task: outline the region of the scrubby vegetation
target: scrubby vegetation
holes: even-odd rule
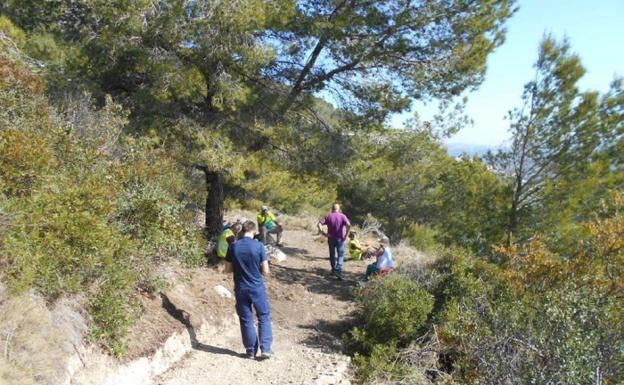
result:
[[[368,383],[465,383],[469,384],[586,383],[617,384],[624,380],[623,290],[624,278],[622,274],[624,227],[622,220],[622,166],[616,149],[622,146],[621,114],[623,104],[621,82],[616,80],[606,95],[578,91],[576,83],[584,71],[577,56],[573,55],[567,42],[558,43],[547,37],[540,48],[536,80],[525,87],[525,101],[532,109],[519,109],[512,114],[513,148],[487,156],[493,172],[478,160],[465,159],[438,172],[440,183],[432,184],[409,182],[411,186],[428,186],[417,191],[421,196],[410,209],[389,202],[388,211],[448,214],[439,218],[423,216],[423,222],[434,228],[401,224],[405,235],[417,235],[439,258],[429,266],[405,266],[398,278],[379,280],[359,292],[364,326],[353,329],[347,339],[356,356],[360,377]],[[383,340],[391,342],[382,346],[377,336],[362,331],[378,324],[379,309],[387,309],[387,296],[401,302],[383,315],[386,321],[409,316],[411,308],[419,308],[427,317],[416,334],[398,344],[391,334],[402,330],[402,325],[390,325]],[[403,296],[404,287],[394,287],[392,281],[412,285],[411,296]],[[441,248],[430,247],[431,238],[443,244]],[[383,217],[391,227],[398,218]],[[428,172],[436,167],[416,172],[417,178]],[[386,296],[377,295],[378,290],[391,291]],[[426,304],[433,296],[434,308]],[[411,315],[413,323],[422,318]]]
[[[564,255],[550,251],[538,238],[521,247],[498,249],[502,263],[492,263],[464,251],[454,249],[443,252],[433,264],[425,269],[404,267],[401,274],[388,279],[375,280],[373,284],[360,292],[365,329],[355,328],[348,339],[356,353],[359,371],[363,379],[375,382],[423,384],[452,381],[456,383],[516,384],[537,383],[590,383],[598,380],[604,383],[617,384],[623,379],[623,308],[622,241],[624,233],[622,218],[622,194],[616,194],[607,206],[591,221],[582,225],[588,235],[576,250]],[[419,328],[415,334],[402,334],[413,326]],[[388,308],[388,297],[397,303]],[[382,336],[365,330],[384,332]]]
[[[188,265],[202,264],[203,258],[201,234],[192,225],[177,195],[182,187],[173,183],[178,176],[175,165],[156,150],[151,151],[140,148],[141,144],[121,134],[128,117],[122,107],[107,98],[101,109],[96,109],[89,97],[82,94],[78,100],[69,100],[65,110],[53,106],[46,97],[44,83],[28,62],[16,53],[12,57],[5,54],[1,56],[3,76],[1,93],[5,114],[0,125],[0,165],[2,219],[1,258],[3,279],[16,294],[34,288],[51,302],[65,294],[86,293],[90,298],[88,302],[94,325],[91,332],[92,337],[118,355],[123,352],[125,332],[140,310],[132,303],[134,288],[153,288],[158,280],[153,271],[162,262],[176,259]]]

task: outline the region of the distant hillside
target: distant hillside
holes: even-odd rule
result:
[[[454,157],[461,155],[465,153],[471,156],[476,155],[483,155],[489,151],[494,151],[498,150],[501,146],[494,146],[473,144],[455,143],[445,143],[444,145],[448,151],[449,155]]]

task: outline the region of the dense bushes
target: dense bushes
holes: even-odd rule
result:
[[[92,322],[90,336],[116,354],[124,353],[124,334],[140,312],[133,298],[136,287],[153,291],[160,282],[156,270],[162,262],[177,260],[194,266],[204,260],[201,233],[192,225],[191,216],[184,211],[185,202],[178,199],[180,171],[160,150],[123,135],[121,130],[127,121],[125,112],[108,97],[99,109],[88,96],[70,99],[65,110],[58,110],[48,104],[41,81],[16,50],[12,55],[0,54],[0,112],[0,227],[0,265],[2,278],[14,293],[34,289],[52,302],[63,294],[85,294]]]
[[[464,384],[591,383],[618,384],[624,380],[624,259],[624,225],[622,210],[624,201],[621,194],[615,194],[614,198],[594,220],[584,226],[586,235],[575,251],[563,255],[549,251],[538,239],[521,248],[497,249],[502,262],[497,264],[478,259],[459,249],[447,250],[429,269],[404,269],[410,277],[393,277],[379,281],[362,291],[363,330],[368,330],[371,320],[383,315],[385,329],[381,340],[393,341],[406,328],[395,320],[405,316],[405,303],[419,304],[421,312],[428,313],[430,308],[423,299],[432,294],[435,302],[427,323],[416,322],[420,328],[399,344],[390,343],[388,348],[375,347],[381,337],[356,328],[352,334],[362,355],[356,361],[362,378],[404,383],[454,382]],[[405,281],[411,294],[398,303],[394,300],[394,284]],[[416,363],[424,358],[423,349],[436,353],[432,365],[424,365]],[[383,285],[387,295],[376,293]],[[418,287],[427,288],[425,294]]]
[[[362,378],[367,379],[395,370],[400,371],[407,368],[396,367],[393,362],[399,348],[405,348],[408,344],[419,336],[433,307],[433,296],[407,277],[400,275],[393,275],[383,279],[374,279],[369,286],[360,288],[357,296],[363,312],[362,327],[357,327],[353,329],[347,339],[347,345],[355,354],[355,361],[359,368],[359,374]]]
[[[363,328],[354,330],[355,340],[360,340],[365,343],[394,345],[401,346],[415,338],[425,322],[433,306],[433,297],[414,282],[405,277],[398,275],[393,275],[385,279],[379,279],[369,286],[361,290],[359,298],[363,308],[364,320]]]

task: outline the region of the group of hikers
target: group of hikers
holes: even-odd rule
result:
[[[276,246],[281,247],[283,228],[278,222],[274,214],[270,212],[266,206],[262,206],[256,222],[249,220],[226,224],[217,244],[217,256],[225,260],[225,271],[233,274],[235,288],[236,310],[239,318],[243,344],[245,348],[245,357],[252,359],[269,359],[272,355],[272,330],[270,308],[263,278],[270,274],[268,257],[265,248],[269,234],[276,234]],[[352,259],[358,259],[376,257],[375,261],[367,266],[364,281],[374,275],[383,275],[393,269],[393,259],[389,239],[384,236],[380,238],[378,246],[360,243],[356,232],[351,230],[351,224],[346,215],[341,212],[340,205],[335,202],[330,213],[318,221],[318,230],[327,237],[331,273],[339,280],[343,279],[343,265],[345,254],[345,244],[347,244]],[[253,312],[254,308],[258,322],[258,330],[256,330]]]

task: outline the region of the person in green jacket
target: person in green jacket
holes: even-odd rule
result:
[[[228,224],[223,231],[220,236],[218,240],[217,247],[217,256],[220,260],[225,259],[230,244],[234,243],[241,228],[241,223],[237,222],[232,225]]]
[[[283,230],[281,225],[277,221],[273,213],[269,211],[267,206],[262,206],[261,211],[258,215],[257,218],[258,227],[260,231],[260,240],[265,246],[267,243],[267,234],[277,234],[276,246],[282,247],[281,239]]]

